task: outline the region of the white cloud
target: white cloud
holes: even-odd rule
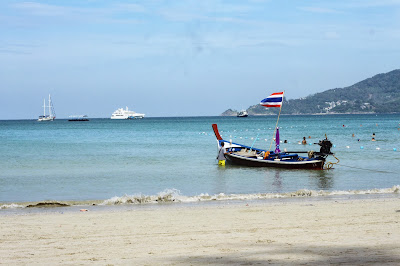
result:
[[[145,12],[146,10],[146,8],[144,6],[136,4],[116,4],[115,7],[116,8],[120,10],[122,10],[126,12],[139,13]]]
[[[347,7],[354,8],[361,8],[380,7],[391,7],[400,6],[400,0],[355,0],[347,2],[346,2],[345,6]]]
[[[68,13],[68,9],[64,7],[60,6],[45,4],[34,2],[24,2],[20,3],[17,3],[13,5],[13,7],[20,10],[25,11],[33,15],[42,16],[57,16],[64,15]]]
[[[325,37],[328,39],[339,39],[340,37],[340,35],[335,31],[327,31],[329,32],[325,32]]]
[[[207,1],[205,0],[200,2],[196,1],[182,1],[177,4],[167,6],[163,6],[159,11],[159,14],[168,20],[175,21],[193,21],[197,20],[202,21],[215,21],[236,22],[240,22],[240,18],[244,16],[248,15],[257,10],[258,5],[252,4],[233,4],[223,3],[219,1]]]
[[[109,6],[95,7],[77,7],[57,5],[44,4],[36,2],[23,2],[14,4],[10,7],[25,13],[27,15],[45,17],[50,17],[53,19],[60,19],[72,21],[86,21],[96,23],[96,22],[117,23],[136,23],[141,21],[137,19],[126,17],[122,18],[118,18],[118,14],[137,13],[145,12],[145,8],[143,6],[136,4],[113,4]]]
[[[300,7],[297,9],[304,11],[316,13],[338,13],[338,11],[330,8],[314,7]]]

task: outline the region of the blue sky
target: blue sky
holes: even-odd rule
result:
[[[208,0],[165,1],[161,0],[127,1],[70,0],[66,1],[20,1],[0,0],[0,119],[34,119],[42,113],[42,100],[51,92],[58,118],[76,114],[86,114],[92,117],[109,117],[115,109],[126,106],[150,116],[195,116],[218,115],[229,108],[243,109],[257,103],[270,93],[285,90],[287,98],[296,98],[333,88],[348,86],[371,76],[400,68],[400,0],[345,0],[341,1],[287,0],[248,0],[230,1]]]

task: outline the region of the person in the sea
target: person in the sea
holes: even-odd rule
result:
[[[373,136],[371,141],[376,141],[374,137]]]
[[[226,158],[225,159],[226,149],[224,147],[224,142],[221,142],[220,146],[221,145],[218,155],[216,159],[218,160],[218,165],[225,166],[225,162]]]
[[[302,144],[305,145],[307,144],[306,137],[303,137]]]

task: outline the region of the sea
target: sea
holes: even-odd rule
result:
[[[257,168],[233,165],[219,166],[216,158],[218,150],[216,138],[212,130],[212,124],[216,123],[224,139],[258,148],[269,149],[277,120],[277,116],[251,116],[246,118],[230,117],[167,117],[130,120],[92,119],[87,122],[71,122],[61,119],[50,122],[38,122],[34,120],[14,120],[0,121],[0,212],[25,210],[29,207],[45,207],[62,205],[73,206],[159,206],[190,203],[264,201],[289,198],[326,198],[365,195],[400,196],[400,114],[366,114],[360,115],[281,115],[279,122],[281,144],[280,149],[290,151],[319,151],[318,141],[327,137],[332,141],[335,157],[329,156],[327,160],[334,165],[330,170],[289,170],[273,168]],[[308,145],[299,144],[304,136]],[[374,133],[376,141],[371,141]],[[274,142],[271,149],[275,149]]]

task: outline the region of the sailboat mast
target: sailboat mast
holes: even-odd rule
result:
[[[45,98],[44,100],[44,106],[43,104],[44,112],[44,118],[46,116],[45,111],[46,108],[45,103]]]
[[[274,133],[272,137],[271,142],[269,149],[270,151],[272,146],[274,136],[275,136],[278,125],[279,120],[283,104],[284,95],[284,91],[283,90],[282,99],[282,104],[281,104],[277,120],[276,125],[274,131]]]
[[[48,104],[49,110],[49,116],[52,117],[51,106],[51,97],[49,93],[49,106]]]

